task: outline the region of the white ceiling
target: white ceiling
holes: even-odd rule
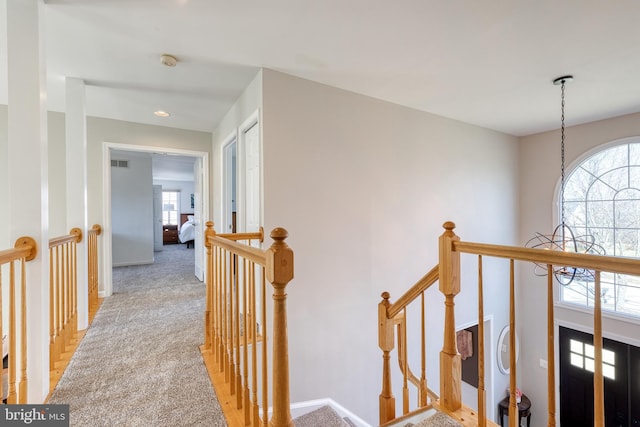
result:
[[[572,73],[576,80],[567,87],[567,125],[640,111],[640,32],[638,28],[640,0],[448,0],[319,0],[224,1],[220,0],[45,0],[44,9],[48,81],[48,99],[51,110],[64,111],[64,76],[77,77],[87,81],[87,108],[89,115],[210,132],[262,66],[414,108],[515,135],[524,135],[559,127],[560,89],[550,83],[555,77]],[[174,69],[162,66],[158,60],[162,53],[174,54],[180,61]],[[153,110],[164,109],[173,115],[166,119],[155,118]],[[6,85],[0,85],[0,102],[6,103]],[[0,79],[6,80],[6,64],[0,68]],[[0,48],[0,61],[6,62],[6,53]]]

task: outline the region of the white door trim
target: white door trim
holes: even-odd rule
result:
[[[143,152],[177,154],[178,155],[198,157],[202,159],[203,172],[202,207],[203,221],[208,221],[210,216],[209,199],[209,153],[205,152],[172,148],[148,146],[109,142],[104,141],[102,147],[103,206],[102,260],[102,266],[103,288],[99,292],[100,298],[111,296],[113,291],[112,274],[112,228],[111,205],[111,150],[134,151]],[[204,247],[194,249],[204,251]]]

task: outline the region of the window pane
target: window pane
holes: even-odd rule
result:
[[[585,344],[585,356],[586,356],[593,359],[594,357],[594,346],[593,346],[589,344]]]
[[[570,361],[571,365],[581,368],[583,368],[583,362],[584,358],[582,356],[572,353],[571,352],[571,356]]]
[[[609,378],[613,380],[615,380],[615,367],[607,364],[603,364],[603,376]]]
[[[615,365],[615,353],[612,351],[605,349],[603,349],[603,355],[602,353],[603,361],[604,362],[611,365]]]
[[[570,351],[574,353],[581,354],[583,354],[583,344],[582,342],[571,339],[570,342]]]
[[[594,371],[595,364],[593,359],[585,358],[584,363],[585,361],[585,365],[584,368],[589,371],[591,372],[595,372]]]

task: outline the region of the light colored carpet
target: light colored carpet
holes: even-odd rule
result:
[[[442,412],[439,412],[424,420],[415,425],[415,427],[463,427],[457,421]]]
[[[227,426],[210,382],[198,348],[203,341],[203,321],[205,286],[194,277],[193,249],[186,249],[185,245],[167,245],[164,251],[157,252],[155,265],[114,268],[113,274],[114,295],[105,300],[48,402],[70,404],[71,426],[102,426]]]
[[[294,419],[294,423],[296,427],[350,427],[351,425],[345,420],[334,410],[329,406],[323,406],[307,414],[301,416]]]

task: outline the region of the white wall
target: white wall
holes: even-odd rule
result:
[[[66,151],[65,142],[66,138],[65,131],[65,117],[63,113],[48,112],[48,141],[49,171],[48,175],[49,191],[49,227],[50,237],[54,237],[69,234],[70,229],[67,229],[66,202],[66,178],[67,174],[66,169]],[[78,224],[73,227],[82,227],[84,224]]]
[[[8,200],[9,196],[8,155],[8,107],[5,105],[0,105],[0,198],[3,200]],[[0,205],[0,248],[5,249],[11,247],[10,239],[9,206],[5,202]]]
[[[441,225],[448,220],[456,221],[458,234],[466,240],[514,244],[517,230],[517,138],[263,69],[263,116],[265,231],[283,225],[290,233],[288,242],[295,252],[295,278],[287,289],[289,297],[289,329],[292,402],[330,397],[374,425],[378,420],[378,398],[381,388],[381,353],[377,346],[377,307],[382,291],[389,291],[393,300],[437,263],[437,237],[443,232]],[[430,337],[429,386],[438,390],[437,355],[441,348],[442,298],[435,291],[430,298],[428,318],[437,331]],[[506,274],[487,284],[487,315],[493,314],[496,329],[506,325]],[[457,298],[458,325],[475,319],[475,262],[463,278],[464,297]],[[488,276],[505,267],[491,264],[484,269]],[[503,396],[506,378],[496,391]]]
[[[111,168],[112,193],[111,197],[112,217],[112,258],[113,266],[119,266],[145,264],[153,263],[153,204],[152,167],[151,154],[145,153],[114,151],[111,158],[118,160],[128,160],[128,167],[115,167]]]
[[[560,131],[553,131],[521,138],[519,166],[520,174],[520,244],[524,244],[536,231],[550,233],[557,222],[554,213],[556,202],[554,195],[560,180]],[[532,423],[534,427],[546,425],[547,413],[546,386],[547,370],[540,367],[540,359],[547,360],[546,307],[546,278],[535,277],[532,269],[521,268],[518,321],[522,347],[520,367],[522,389],[532,401]],[[585,153],[605,143],[623,138],[640,135],[640,114],[634,114],[567,128],[565,146],[566,170],[568,174],[572,164]],[[603,336],[640,346],[640,325],[606,318],[603,322]],[[556,324],[569,322],[581,330],[590,331],[593,326],[593,315],[567,309],[556,308]]]

